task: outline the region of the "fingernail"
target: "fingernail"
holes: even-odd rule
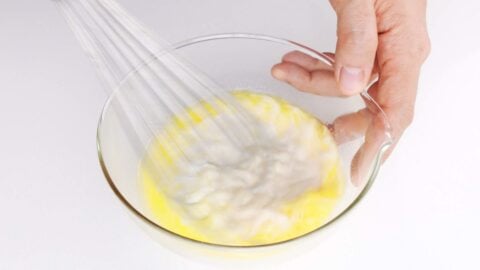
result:
[[[348,67],[342,67],[340,72],[339,81],[341,90],[346,94],[354,94],[358,93],[362,91],[364,86],[364,79],[365,75],[364,71],[360,68]]]
[[[287,76],[286,72],[279,68],[274,68],[273,67],[272,72],[273,77],[274,77],[279,80],[285,80]]]

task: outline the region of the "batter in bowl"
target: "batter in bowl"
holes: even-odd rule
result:
[[[309,114],[279,98],[248,91],[235,91],[234,96],[239,104],[255,118],[255,141],[237,140],[235,134],[227,133],[224,126],[234,117],[239,117],[234,109],[217,101],[204,102],[187,110],[186,115],[174,117],[152,144],[140,168],[140,176],[146,203],[155,218],[155,222],[164,228],[182,236],[200,241],[217,244],[243,246],[269,244],[291,239],[315,230],[327,222],[343,191],[343,178],[341,174],[339,155],[333,137],[326,126]]]

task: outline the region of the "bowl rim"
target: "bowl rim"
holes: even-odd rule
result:
[[[251,249],[277,246],[306,238],[324,231],[332,225],[342,219],[363,199],[370,189],[374,182],[379,171],[383,155],[392,144],[391,139],[384,141],[377,153],[373,162],[373,168],[366,183],[355,199],[336,216],[321,226],[309,232],[291,239],[270,243],[254,245],[239,245],[219,244],[207,242],[189,238],[175,232],[169,230],[161,226],[147,217],[140,211],[135,208],[117,187],[109,172],[102,153],[102,141],[100,135],[102,124],[104,120],[106,112],[120,87],[117,87],[109,96],[102,109],[101,115],[97,127],[96,141],[97,149],[97,153],[101,169],[109,186],[120,201],[126,208],[138,218],[154,228],[161,231],[180,240],[212,247],[216,247],[236,249]],[[328,65],[333,66],[334,60],[329,56],[302,44],[294,41],[262,34],[244,33],[233,33],[224,33],[200,36],[189,39],[173,44],[173,51],[196,44],[206,42],[225,39],[247,39],[264,41],[292,46],[295,49],[315,57]],[[379,111],[385,117],[386,115],[375,100],[366,92],[376,81],[376,77],[365,89],[360,95],[372,101]],[[127,75],[120,85],[134,72],[139,69],[135,69]]]

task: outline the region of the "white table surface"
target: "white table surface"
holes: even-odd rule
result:
[[[215,269],[215,266],[181,257],[153,241],[133,222],[107,185],[98,164],[95,145],[96,125],[102,105],[106,98],[92,67],[52,2],[35,0],[0,0],[0,269]],[[473,0],[460,1],[431,0],[428,16],[433,49],[421,76],[415,121],[388,162],[384,166],[377,182],[367,197],[331,236],[317,246],[285,260],[275,269],[480,269],[480,65],[480,2]],[[290,38],[323,50],[333,50],[335,42],[335,18],[326,0],[250,0],[236,1],[214,0],[191,1],[183,0],[120,0],[138,17],[172,42],[202,34],[237,31],[262,33]],[[261,268],[253,262],[249,269]]]

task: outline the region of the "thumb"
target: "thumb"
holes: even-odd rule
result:
[[[337,25],[337,40],[335,70],[335,76],[341,93],[348,96],[361,92],[367,84],[371,74],[374,63],[378,41],[376,18],[374,7],[371,0],[330,0],[331,3],[337,15],[338,20]]]

